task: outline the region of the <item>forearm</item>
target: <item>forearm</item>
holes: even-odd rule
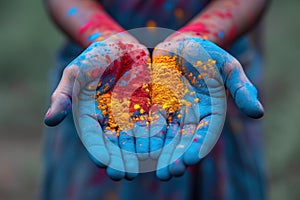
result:
[[[211,41],[224,48],[228,47],[233,41],[244,33],[248,31],[258,20],[264,11],[269,0],[215,0],[202,12],[189,23],[178,31],[187,33],[207,39]]]
[[[45,0],[46,6],[52,18],[59,28],[63,31],[71,38],[78,43],[84,47],[86,47],[93,42],[102,40],[110,35],[115,33],[124,31],[122,27],[115,22],[105,11],[100,4],[92,0]]]

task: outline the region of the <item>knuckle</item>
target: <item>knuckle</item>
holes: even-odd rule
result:
[[[70,75],[74,73],[74,65],[70,65],[68,66],[64,69],[63,74],[68,75]]]

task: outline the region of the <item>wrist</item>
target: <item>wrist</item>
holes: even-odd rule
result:
[[[84,36],[83,34],[83,41],[82,45],[85,47],[87,47],[92,44],[96,42],[100,42],[110,38],[128,43],[139,43],[136,39],[127,32],[123,30],[115,31],[117,30],[97,30],[97,29],[93,31],[85,34]]]
[[[82,46],[86,47],[95,42],[104,40],[112,36],[125,31],[122,27],[115,22],[111,17],[104,13],[96,13],[89,17],[89,20],[82,24],[78,30],[77,34],[80,42]]]
[[[207,36],[195,33],[195,32],[190,31],[182,32],[179,31],[175,33],[166,38],[165,42],[175,42],[184,41],[188,39],[195,38],[199,38],[203,40],[208,40]]]
[[[177,34],[183,34],[190,37],[202,38],[202,39],[211,41],[212,42],[223,48],[226,48],[234,39],[236,35],[235,26],[228,22],[221,24],[211,19],[198,19],[194,21],[178,30]],[[231,29],[229,28],[227,27],[231,27]]]
[[[212,34],[208,34],[201,32],[197,32],[189,30],[181,31],[180,29],[179,31],[169,36],[165,41],[168,42],[176,41],[176,42],[185,40],[191,38],[199,38],[203,40],[207,40],[221,47],[221,48],[225,48],[228,46],[223,34],[221,32],[220,35]]]

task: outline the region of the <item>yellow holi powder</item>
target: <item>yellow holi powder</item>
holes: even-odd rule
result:
[[[151,74],[151,89],[152,93],[151,94],[151,98],[152,104],[156,104],[161,105],[163,109],[167,111],[167,113],[174,113],[180,109],[180,101],[188,91],[181,79],[182,74],[179,70],[176,58],[178,57],[174,56],[173,57],[167,56],[155,56],[153,60]]]
[[[216,64],[216,60],[210,59],[209,58],[206,62],[198,61],[194,63],[194,66],[198,69],[201,74],[198,74],[198,79],[202,79],[203,77],[208,78],[215,78],[216,75],[218,71],[217,70]]]
[[[140,105],[139,104],[135,104],[134,106],[134,110],[135,108],[136,110],[140,108]]]
[[[165,110],[168,115],[168,120],[172,122],[172,114],[180,110],[181,105],[187,106],[191,106],[195,103],[199,103],[200,99],[195,97],[192,102],[182,99],[186,94],[195,95],[195,91],[189,91],[181,79],[183,75],[178,66],[178,61],[176,56],[164,56],[160,55],[154,57],[151,67],[150,78],[150,83],[146,83],[141,86],[141,90],[150,95],[149,96],[145,103],[145,98],[142,98],[140,103],[138,97],[135,97],[135,104],[131,103],[130,97],[116,98],[112,98],[111,93],[100,94],[98,91],[96,95],[97,107],[107,119],[107,130],[114,132],[118,136],[120,131],[123,129],[132,129],[135,121],[144,121],[147,126],[158,116],[152,116],[152,119],[148,114],[149,108],[154,105],[158,105]],[[207,62],[197,61],[194,65],[199,68],[201,72],[198,76],[193,74],[192,72],[188,74],[189,77],[193,77],[191,83],[196,84],[196,78],[209,77],[213,77],[216,73],[215,65],[217,61],[209,60]],[[181,115],[177,113],[177,118],[180,119]],[[207,121],[199,126],[207,125]],[[115,113],[112,112],[112,106],[114,107]],[[130,106],[134,109],[131,111]]]
[[[95,40],[98,41],[102,41],[103,39],[103,37],[99,37]]]

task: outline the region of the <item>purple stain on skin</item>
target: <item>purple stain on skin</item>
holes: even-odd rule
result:
[[[89,36],[88,39],[89,41],[93,41],[100,37],[101,35],[101,33],[97,33],[99,32],[95,33]]]
[[[76,8],[70,8],[68,11],[67,15],[70,16],[71,16],[75,15],[78,11],[78,9]]]

